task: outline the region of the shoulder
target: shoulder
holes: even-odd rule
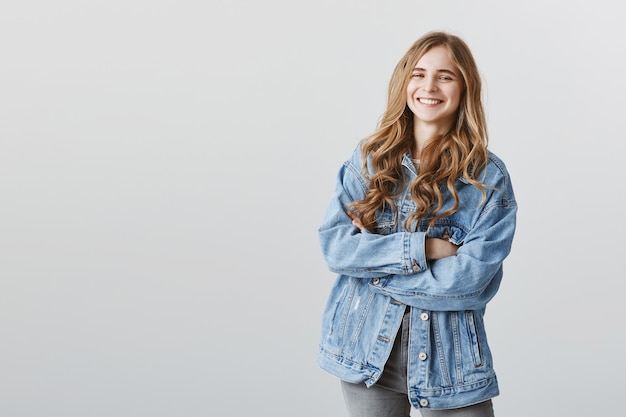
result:
[[[364,175],[363,164],[362,143],[359,143],[353,150],[353,152],[344,161],[339,170],[337,179],[344,189],[355,195],[363,194],[368,187],[369,183],[368,178]]]
[[[356,167],[361,170],[363,163],[363,155],[364,157],[363,151],[366,144],[365,140],[360,140],[353,149],[352,153],[346,162],[346,164],[350,164]],[[369,161],[369,155],[366,155],[366,157]]]
[[[504,161],[497,155],[491,151],[488,151],[488,160],[483,175],[486,182],[490,183],[494,180],[496,181],[500,181],[503,179],[509,179],[510,175],[506,165]]]
[[[350,171],[354,175],[358,177],[365,177],[364,172],[364,156],[367,160],[367,166],[370,167],[370,155],[364,155],[363,150],[365,143],[364,141],[360,141],[354,148],[352,153],[346,161],[344,162],[343,167],[344,169]],[[372,175],[371,171],[369,174]]]
[[[494,187],[500,191],[502,198],[507,199],[514,200],[514,195],[509,172],[505,163],[499,156],[488,150],[488,162],[483,174],[482,174],[480,179],[485,185]]]
[[[488,151],[488,161],[489,159],[488,165],[500,172],[502,176],[509,176],[509,173],[506,167],[506,165],[504,161],[497,155],[491,151]]]

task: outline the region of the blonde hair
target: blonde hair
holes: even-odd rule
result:
[[[486,123],[481,97],[481,78],[471,51],[465,42],[457,36],[443,32],[429,32],[417,40],[409,49],[395,67],[388,88],[387,108],[380,120],[376,131],[362,140],[363,169],[370,182],[369,188],[363,200],[353,202],[350,208],[358,217],[366,229],[373,232],[376,226],[376,212],[387,204],[397,211],[393,198],[401,192],[406,180],[402,165],[403,156],[412,149],[414,143],[413,130],[413,114],[407,105],[407,88],[413,68],[425,53],[436,46],[446,47],[450,59],[459,70],[464,85],[455,123],[447,132],[428,142],[420,152],[420,173],[410,185],[411,196],[417,207],[416,211],[409,215],[404,225],[407,230],[415,229],[420,220],[428,218],[430,227],[439,219],[449,216],[458,210],[459,200],[454,184],[461,175],[469,183],[479,188],[485,198],[484,186],[476,177],[486,167],[488,159],[488,139]],[[445,202],[442,191],[446,187],[455,202],[448,210],[442,211]],[[368,154],[371,158],[372,175],[368,174]]]

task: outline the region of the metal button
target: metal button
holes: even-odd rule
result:
[[[427,359],[427,354],[424,352],[420,352],[418,356],[419,359],[422,360],[422,361]]]
[[[428,313],[424,312],[420,315],[421,320],[425,321],[429,319],[429,317]]]
[[[374,278],[372,281],[372,282],[374,285],[378,285],[380,281],[380,279],[378,278]]]
[[[427,407],[429,403],[427,399],[421,399],[419,402],[422,407]]]
[[[417,263],[416,259],[413,259],[413,268],[412,268],[414,272],[418,272],[422,269],[421,268]]]

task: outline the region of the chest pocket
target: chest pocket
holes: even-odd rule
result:
[[[438,238],[446,240],[456,245],[462,245],[469,231],[468,227],[452,218],[445,218],[437,221],[434,226],[428,229],[427,235],[431,238]]]
[[[416,209],[416,203],[407,196],[406,195],[401,205],[399,213],[400,217],[399,222],[403,230],[406,230],[404,226],[407,219]],[[407,229],[410,231],[424,231],[427,229],[421,230],[421,223],[423,222],[420,222],[420,226],[416,229],[413,224]]]
[[[395,211],[389,207],[385,206],[385,208],[378,213],[376,220],[377,225],[375,231],[376,229],[376,234],[387,235],[395,232],[397,227],[397,217]]]
[[[468,226],[458,220],[456,214],[435,222],[435,225],[429,228],[429,219],[422,219],[419,223],[418,227],[411,226],[410,230],[414,230],[422,232],[427,232],[428,237],[433,238],[438,238],[446,240],[456,245],[461,245],[464,241],[466,236],[470,230]],[[416,210],[415,202],[407,197],[403,202],[401,206],[399,224],[403,225],[408,216]]]

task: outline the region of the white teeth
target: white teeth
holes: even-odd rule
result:
[[[419,99],[419,101],[424,104],[427,104],[432,105],[440,103],[440,100],[430,99],[423,99],[425,98]]]

